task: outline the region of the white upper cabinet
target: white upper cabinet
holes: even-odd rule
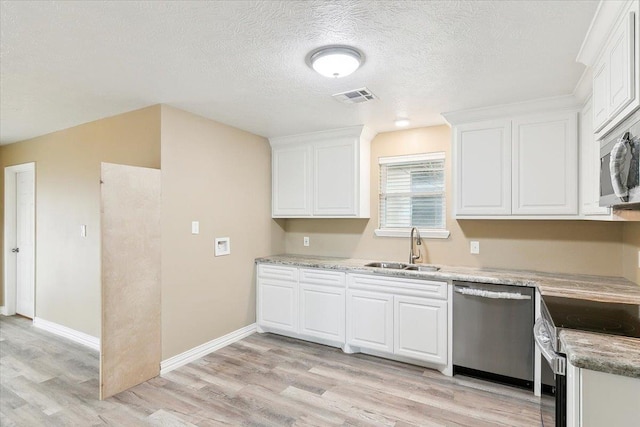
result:
[[[580,213],[586,216],[601,215],[606,215],[610,213],[610,209],[606,207],[599,207],[600,145],[593,134],[592,113],[592,105],[591,100],[588,100],[580,114],[579,137],[579,157],[580,155],[579,166],[580,208]]]
[[[273,218],[310,217],[329,217],[368,218],[370,214],[370,143],[375,134],[363,125],[335,130],[270,139],[272,150],[272,214]]]
[[[603,1],[598,9],[578,55],[578,61],[592,68],[593,81],[592,110],[593,117],[592,130],[596,135],[596,139],[600,139],[619,124],[640,106],[640,59],[638,21],[640,8],[638,0],[631,0],[624,2]]]
[[[593,102],[593,120],[589,121],[593,123],[591,131],[596,132],[600,131],[609,121],[609,100],[608,100],[606,88],[608,84],[608,73],[609,67],[607,61],[602,61],[594,68],[593,81],[593,94],[592,98]]]
[[[455,124],[453,131],[453,149],[455,214],[456,218],[558,219],[578,216],[578,156],[577,111],[568,107],[546,114],[524,114],[525,109],[518,106],[520,115],[487,121],[473,121],[479,116],[477,111],[450,113],[445,114],[446,118]],[[554,111],[546,104],[535,105],[535,111]],[[509,109],[497,106],[494,114],[508,113]],[[480,114],[485,116],[490,109],[483,109]],[[459,123],[460,119],[467,121]]]
[[[634,13],[630,12],[619,24],[614,33],[610,44],[605,50],[606,61],[609,63],[609,77],[608,81],[609,85],[607,90],[609,105],[609,116],[612,118],[616,117],[634,98],[634,74],[633,53]]]
[[[512,125],[513,132],[512,139],[512,162],[513,194],[512,215],[578,215],[578,207],[577,174],[578,176],[577,125],[576,113],[555,113],[514,119]]]
[[[324,143],[314,144],[313,150],[314,166],[314,186],[313,190],[314,200],[313,214],[317,216],[328,215],[354,215],[356,211],[356,200],[357,168],[356,159],[358,155],[356,151],[358,147],[352,137]]]
[[[462,125],[455,127],[454,144],[456,167],[456,189],[457,215],[507,215],[511,213],[511,124],[509,120],[496,120]]]
[[[307,216],[311,214],[311,200],[310,196],[311,180],[311,146],[286,146],[272,152],[272,158],[273,212],[279,215]]]

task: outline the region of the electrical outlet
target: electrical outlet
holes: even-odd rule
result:
[[[309,247],[310,243],[310,240],[308,236],[304,236],[306,237],[303,237],[303,244],[305,247]]]
[[[470,244],[470,253],[473,254],[479,254],[480,252],[480,246],[479,241],[471,241]]]
[[[199,221],[192,221],[191,228],[191,233],[195,235],[199,234]]]

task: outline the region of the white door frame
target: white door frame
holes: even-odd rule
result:
[[[4,245],[3,258],[4,284],[3,295],[4,305],[2,314],[7,315],[12,315],[16,314],[16,295],[17,297],[16,282],[17,276],[16,271],[17,265],[15,256],[11,250],[16,247],[16,231],[17,227],[16,208],[17,204],[16,195],[16,177],[18,173],[32,171],[34,174],[34,187],[32,192],[34,199],[34,210],[35,208],[35,162],[31,162],[18,165],[5,167],[4,176]],[[35,287],[35,254],[33,253],[34,267],[34,289]],[[34,290],[34,319],[35,317],[35,288]],[[35,253],[35,234],[32,247]]]

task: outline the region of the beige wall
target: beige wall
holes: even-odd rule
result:
[[[622,224],[591,221],[454,220],[452,216],[450,129],[447,125],[378,134],[372,143],[371,152],[371,220],[346,219],[342,220],[300,219],[288,219],[285,224],[286,252],[291,253],[407,261],[409,250],[408,238],[375,237],[374,231],[378,223],[378,157],[437,151],[445,151],[447,156],[447,225],[452,234],[447,240],[433,239],[426,240],[426,262],[440,264],[519,269],[621,276],[622,272]],[[470,255],[469,250],[469,240],[478,240],[480,244],[480,255]],[[303,247],[303,236],[310,236],[310,247]]]
[[[100,120],[29,140],[0,147],[2,167],[36,161],[36,316],[96,337],[100,336],[100,172],[101,162],[117,163],[158,168],[160,164],[160,106],[155,106]],[[80,224],[87,224],[87,238],[80,237]]]
[[[640,284],[639,252],[640,250],[640,222],[628,222],[624,224],[623,231],[623,276],[628,279]]]
[[[271,171],[270,148],[267,139],[166,106],[162,107],[162,360],[168,358],[255,322],[255,299],[254,258],[284,251],[283,238],[284,232],[280,225],[271,219],[270,211],[271,195]],[[214,257],[214,237],[231,237],[231,255]],[[191,223],[194,219],[200,222],[200,235],[191,235]]]

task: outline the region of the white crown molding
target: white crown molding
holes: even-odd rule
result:
[[[354,126],[330,130],[279,137],[268,138],[272,147],[290,144],[294,144],[307,143],[345,137],[357,137],[369,141],[375,137],[376,133],[364,125],[357,126]]]
[[[586,67],[578,82],[575,87],[573,94],[577,101],[583,104],[591,97],[593,84],[593,71],[592,67]]]
[[[160,365],[160,374],[163,375],[169,372],[222,348],[240,340],[256,332],[257,328],[255,323],[237,330],[218,338],[193,348],[170,358],[162,361]]]
[[[622,1],[616,0],[602,0],[598,6],[584,40],[577,56],[576,61],[581,63],[589,67],[593,66],[608,39],[613,28],[626,6],[637,0],[626,0]]]
[[[100,351],[100,339],[84,333],[53,322],[48,321],[41,318],[35,317],[33,320],[33,325],[38,328],[46,331],[66,338],[97,351]]]
[[[489,120],[506,117],[513,117],[530,114],[547,112],[551,110],[555,111],[568,110],[579,110],[582,103],[573,94],[553,97],[537,99],[523,102],[507,104],[450,112],[440,113],[451,126],[463,123],[475,122]]]

